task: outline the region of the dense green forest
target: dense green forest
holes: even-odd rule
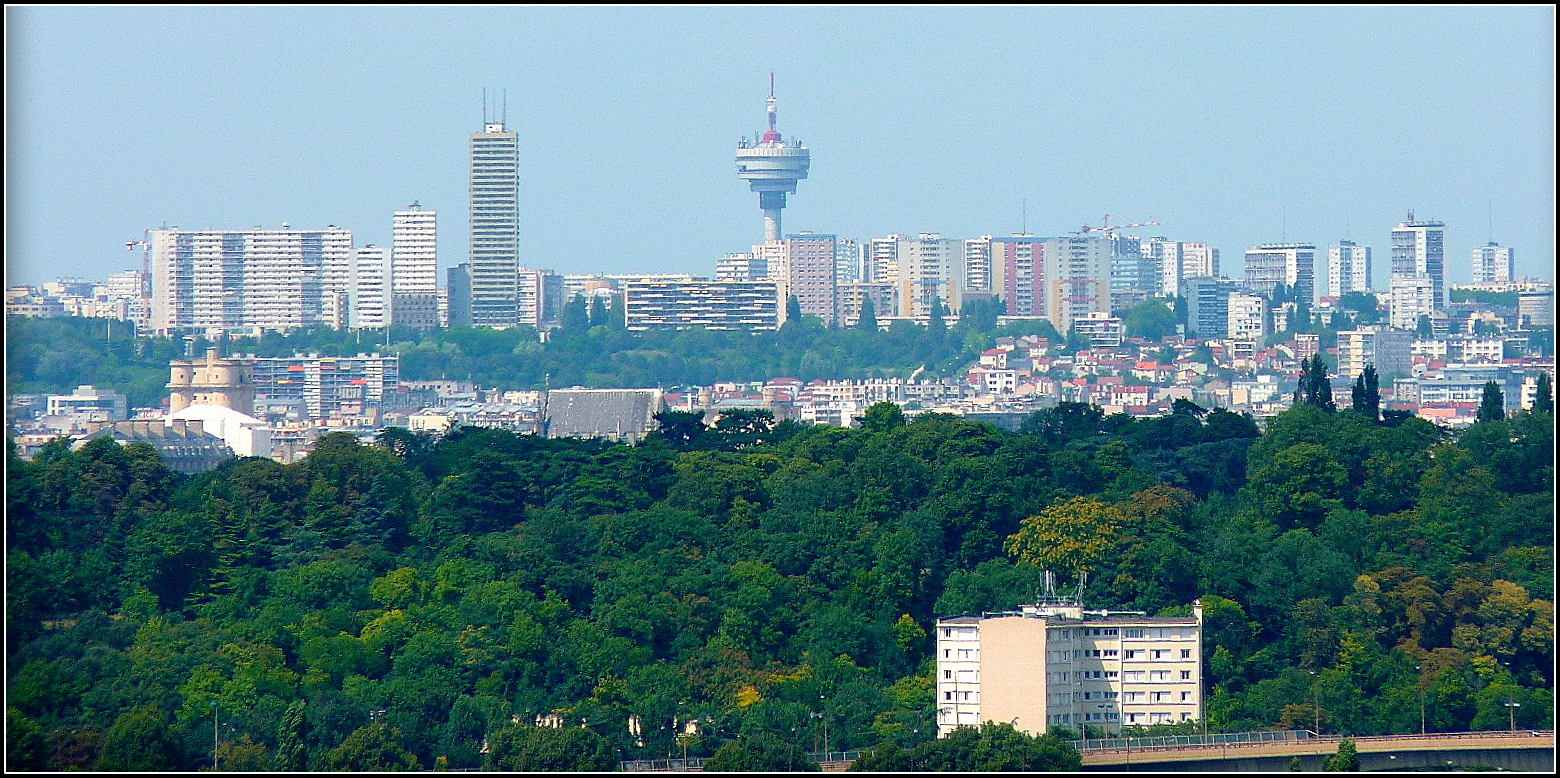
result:
[[[957,764],[949,749],[1012,743],[992,765],[1066,764],[1070,746],[991,729],[936,747],[931,627],[937,616],[1012,608],[1036,595],[1043,563],[1069,579],[1087,570],[1090,606],[1184,614],[1195,597],[1204,600],[1208,727],[1215,731],[1310,727],[1356,735],[1420,730],[1488,729],[1553,726],[1553,413],[1482,422],[1454,437],[1418,418],[1377,419],[1302,402],[1259,430],[1249,417],[1180,403],[1174,415],[1144,421],[1072,404],[1034,414],[1017,433],[936,413],[907,419],[891,403],[872,407],[858,429],[797,425],[747,411],[707,428],[688,414],[662,414],[663,429],[636,446],[461,428],[437,441],[392,428],[373,446],[333,434],[296,465],[245,458],[193,477],[167,471],[149,448],[98,439],[73,452],[63,442],[7,467],[8,768],[199,769],[218,758],[223,769],[609,768],[618,758],[705,756],[735,768],[798,765],[798,751],[848,749],[875,748],[866,765]],[[563,728],[534,726],[554,714]]]
[[[459,328],[423,331],[394,326],[389,333],[310,328],[220,343],[223,353],[253,353],[260,356],[287,356],[297,353],[343,356],[375,351],[399,355],[401,380],[461,380],[504,389],[539,389],[545,386],[632,387],[710,385],[718,381],[761,381],[786,375],[804,380],[907,376],[923,366],[931,376],[956,375],[1002,334],[1056,334],[1044,321],[997,329],[995,309],[976,307],[955,326],[918,326],[901,320],[888,329],[826,328],[815,316],[789,324],[780,331],[755,334],[701,330],[631,332],[603,324],[553,330],[544,344],[533,329]],[[136,337],[132,325],[99,319],[9,317],[7,335],[9,393],[62,393],[84,384],[123,391],[133,407],[152,407],[165,399],[169,359],[182,357],[187,347],[202,355],[210,342],[166,337]]]

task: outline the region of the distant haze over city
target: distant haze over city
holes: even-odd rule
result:
[[[560,273],[685,272],[711,276],[716,259],[764,240],[763,214],[732,161],[739,138],[764,131],[770,72],[775,72],[780,132],[811,149],[811,173],[786,203],[784,227],[863,239],[891,233],[938,232],[948,237],[1070,233],[1087,224],[1158,221],[1133,233],[1208,242],[1223,251],[1224,274],[1238,277],[1245,248],[1287,240],[1326,245],[1348,237],[1379,252],[1374,286],[1384,288],[1390,229],[1408,215],[1446,222],[1446,282],[1468,282],[1470,250],[1491,240],[1515,249],[1515,276],[1555,277],[1555,10],[1548,6],[1480,8],[499,8],[7,8],[7,284],[36,284],[62,275],[94,280],[141,263],[125,246],[151,228],[349,227],[357,244],[390,244],[392,213],[415,201],[438,214],[439,267],[467,261],[469,136],[482,129],[482,97],[500,95],[520,144],[520,262]]]

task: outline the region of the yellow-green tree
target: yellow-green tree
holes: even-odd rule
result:
[[[1100,501],[1084,497],[1077,497],[1047,508],[1039,514],[1022,520],[1020,531],[1009,537],[1003,548],[1020,560],[1045,568],[1076,574],[1092,571],[1112,547],[1123,520],[1119,510]]]

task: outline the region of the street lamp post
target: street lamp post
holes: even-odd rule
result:
[[[1416,670],[1420,671],[1420,676],[1417,684],[1421,703],[1421,737],[1426,734],[1425,692],[1424,683],[1423,670],[1422,666],[1416,666]]]
[[[1515,709],[1521,707],[1521,703],[1511,701],[1503,702],[1503,706],[1508,707],[1509,727],[1511,731],[1515,731],[1514,715]]]

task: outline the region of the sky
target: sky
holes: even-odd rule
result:
[[[1138,232],[1217,246],[1224,275],[1239,277],[1244,249],[1279,240],[1332,244],[1345,237],[1374,249],[1376,288],[1386,287],[1390,229],[1408,215],[1446,222],[1447,282],[1469,281],[1469,252],[1491,240],[1514,247],[1517,275],[1555,278],[1555,11],[1554,7],[1048,7],[1020,8],[834,7],[6,7],[6,284],[37,284],[60,276],[94,280],[141,264],[125,244],[156,228],[350,227],[358,245],[390,243],[393,212],[415,201],[438,214],[440,272],[467,259],[469,134],[481,131],[483,89],[506,94],[507,124],[521,139],[521,263],[562,273],[684,272],[712,276],[717,258],[763,240],[757,197],[735,174],[736,141],[764,128],[770,71],[775,72],[780,132],[810,147],[812,170],[784,211],[784,228],[858,238],[932,231],[957,238],[1013,234],[1064,235],[1088,224],[1158,221]]]

